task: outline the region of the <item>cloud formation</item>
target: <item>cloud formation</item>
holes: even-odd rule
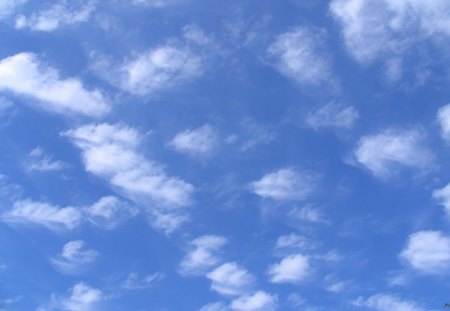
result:
[[[119,124],[95,124],[85,125],[74,130],[67,131],[63,134],[70,138],[76,146],[82,150],[82,156],[86,170],[106,180],[116,189],[125,196],[150,213],[152,223],[155,227],[167,232],[173,231],[186,220],[186,216],[181,208],[191,203],[191,197],[194,187],[190,184],[178,178],[168,176],[160,165],[146,158],[140,153],[138,148],[141,138],[137,131],[132,128]]]
[[[21,53],[4,59],[0,61],[0,91],[9,92],[34,99],[33,103],[45,110],[69,115],[76,114],[94,117],[98,117],[106,114],[110,110],[110,106],[106,98],[101,91],[96,89],[88,90],[79,79],[73,78],[64,79],[60,77],[58,71],[44,63],[34,54],[29,53]]]
[[[402,168],[414,168],[423,170],[429,168],[433,161],[433,154],[424,146],[423,135],[420,131],[414,130],[405,130],[401,131],[395,130],[387,130],[378,134],[361,137],[355,152],[355,156],[358,163],[364,166],[368,169],[376,176],[382,178],[386,178],[391,176],[397,172]]]
[[[268,54],[269,60],[280,73],[302,85],[317,85],[328,81],[332,75],[332,71],[329,57],[326,51],[325,39],[326,35],[325,31],[322,29],[309,28],[304,26],[300,26],[278,36],[268,49]]]
[[[405,247],[400,254],[400,258],[404,260],[414,269],[422,273],[434,275],[447,272],[450,270],[450,237],[445,235],[439,231],[421,231],[411,234]]]
[[[250,188],[252,192],[264,198],[269,198],[280,201],[301,200],[305,198],[314,190],[316,182],[316,178],[309,173],[305,172],[300,172],[291,168],[282,168],[275,172],[264,175],[260,180],[250,183]]]

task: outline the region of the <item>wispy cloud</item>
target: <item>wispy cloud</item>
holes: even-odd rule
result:
[[[48,32],[53,31],[61,27],[88,21],[95,8],[96,0],[77,0],[73,1],[61,0],[49,7],[33,14],[28,17],[21,15],[16,18],[16,28],[19,29],[28,28],[34,31],[41,31]]]
[[[377,294],[366,299],[362,297],[359,298],[353,302],[353,305],[360,307],[367,308],[378,311],[394,311],[392,310],[401,311],[426,311],[419,304],[413,301],[404,299],[396,295],[388,294]]]
[[[57,171],[62,170],[68,167],[68,164],[58,160],[54,160],[52,155],[45,153],[41,147],[37,147],[29,153],[29,158],[27,162],[27,168],[29,171],[46,172]]]
[[[348,106],[332,102],[328,104],[310,112],[307,117],[306,120],[307,125],[314,129],[329,128],[342,128],[346,129],[351,128],[358,118],[359,114],[355,107],[351,106]]]
[[[306,198],[314,189],[316,185],[316,177],[307,172],[300,172],[291,168],[282,168],[275,172],[264,175],[260,180],[250,183],[250,189],[256,194],[264,198],[269,198],[280,201],[291,200],[301,200]]]
[[[99,255],[98,251],[91,249],[86,249],[86,245],[84,241],[80,240],[74,240],[66,243],[63,247],[61,253],[57,256],[51,259],[51,263],[54,265],[57,270],[64,274],[76,274],[84,271],[84,270],[88,265],[93,263]]]

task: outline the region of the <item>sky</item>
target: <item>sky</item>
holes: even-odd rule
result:
[[[244,1],[180,0],[0,0],[0,311],[325,311],[438,311],[450,302],[450,162],[450,2],[446,0],[252,0]]]

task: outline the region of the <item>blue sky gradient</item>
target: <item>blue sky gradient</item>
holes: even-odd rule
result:
[[[284,0],[280,1],[100,0],[0,0],[0,152],[0,311],[36,310],[95,311],[109,310],[164,311],[312,311],[331,310],[418,311],[441,310],[450,300],[448,278],[450,271],[450,167],[447,160],[450,147],[450,3],[446,0]]]

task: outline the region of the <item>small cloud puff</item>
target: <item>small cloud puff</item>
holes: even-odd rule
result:
[[[181,132],[175,135],[175,137],[167,144],[175,150],[181,153],[185,153],[191,156],[200,156],[207,155],[213,152],[214,149],[218,142],[218,138],[215,130],[208,124],[207,124],[195,129],[188,129]]]
[[[291,168],[284,168],[272,173],[264,175],[260,180],[250,183],[250,188],[252,192],[264,198],[270,198],[278,201],[301,200],[305,199],[314,189],[316,184],[316,179],[312,174],[304,172],[299,172]]]

